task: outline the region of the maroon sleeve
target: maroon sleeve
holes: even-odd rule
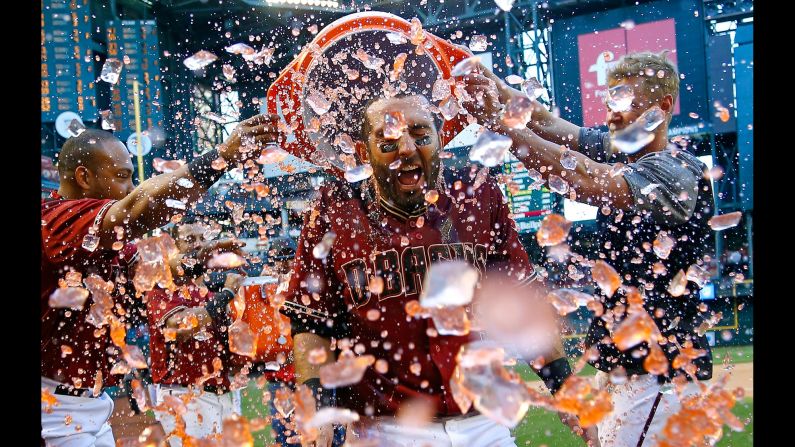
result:
[[[159,383],[170,374],[168,363],[169,357],[169,350],[162,332],[162,322],[170,315],[184,307],[178,297],[179,291],[171,293],[158,287],[152,290],[146,294],[147,317],[149,333],[150,357],[150,369],[154,383]]]
[[[53,264],[67,264],[76,262],[98,254],[102,251],[100,248],[90,251],[83,247],[83,241],[92,226],[101,226],[102,220],[109,207],[113,204],[116,200],[84,199],[77,200],[64,200],[49,204],[45,204],[42,208],[42,241],[43,255]]]
[[[341,335],[344,325],[340,319],[344,306],[341,285],[332,271],[333,245],[325,259],[314,258],[313,251],[330,229],[327,220],[328,212],[328,198],[332,193],[331,188],[325,187],[319,191],[319,199],[316,206],[312,206],[305,215],[301,234],[298,241],[288,289],[285,294],[286,301],[280,312],[290,318],[293,334],[309,332],[328,337]]]
[[[534,280],[536,275],[534,267],[530,261],[526,252],[520,241],[515,222],[510,216],[510,212],[507,201],[494,180],[490,179],[482,186],[487,189],[490,200],[492,216],[492,227],[494,234],[489,252],[488,263],[489,267],[498,269],[523,283]]]

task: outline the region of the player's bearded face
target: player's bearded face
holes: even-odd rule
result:
[[[440,140],[433,116],[428,109],[429,103],[422,97],[416,96],[384,99],[372,103],[366,111],[370,129],[367,140],[367,154],[372,167],[379,194],[398,207],[407,210],[415,209],[424,204],[424,193],[431,188],[435,190],[440,168]],[[391,116],[403,116],[405,125],[397,138],[390,133],[390,126],[385,118],[387,114]],[[396,168],[394,164],[398,159],[400,163]]]

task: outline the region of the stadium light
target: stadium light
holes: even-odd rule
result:
[[[266,0],[266,2],[269,6],[273,6],[286,5],[299,7],[304,6],[319,7],[335,9],[340,9],[339,2],[331,0]]]

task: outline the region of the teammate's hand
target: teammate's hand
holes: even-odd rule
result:
[[[518,95],[527,96],[520,91],[512,87],[503,80],[501,79],[490,70],[481,64],[479,68],[480,74],[484,77],[493,82],[496,89],[499,94],[499,99],[501,103],[505,104],[513,97]]]
[[[234,273],[228,273],[225,279],[224,283],[223,288],[232,290],[236,292],[240,287],[246,276]]]
[[[306,442],[302,441],[302,447],[331,447],[332,445],[334,434],[334,428],[333,424],[326,424],[318,427],[319,433],[317,439],[314,441],[308,441]]]
[[[200,263],[205,264],[209,261],[212,256],[221,252],[232,252],[244,257],[244,252],[240,249],[245,246],[245,242],[235,239],[221,239],[214,241],[210,241],[204,244],[199,250],[197,255],[197,259]]]
[[[220,155],[227,161],[239,161],[256,156],[266,143],[285,141],[278,129],[278,123],[279,119],[278,115],[267,115],[261,114],[242,121],[239,124],[223,144],[219,146]]]
[[[596,426],[585,428],[580,426],[579,420],[576,416],[563,412],[559,412],[558,415],[561,421],[571,429],[573,433],[581,437],[585,442],[588,447],[600,447],[600,443],[598,438],[598,434]]]
[[[500,121],[500,116],[505,104],[500,101],[500,94],[494,81],[479,73],[473,72],[462,77],[465,90],[473,99],[473,101],[463,101],[463,107],[483,125],[492,128],[498,125]]]
[[[476,85],[485,86],[496,89],[497,93],[497,100],[501,106],[505,106],[511,99],[517,96],[527,96],[525,93],[509,85],[508,83],[501,79],[490,70],[481,64],[476,72],[466,76],[464,80],[467,86],[467,91],[472,95],[473,93],[469,90],[478,91],[484,87],[476,87]],[[532,100],[533,112],[534,118],[536,113],[540,113],[543,117],[549,113],[545,107],[536,100]],[[470,111],[476,118],[481,119],[478,115]],[[469,108],[465,102],[465,107],[469,112]],[[494,99],[489,98],[492,102]],[[533,121],[528,124],[532,125]],[[472,87],[468,86],[472,83]]]
[[[211,323],[212,319],[204,307],[200,306],[186,309],[176,313],[167,319],[166,324],[167,328],[176,330],[176,336],[178,343],[191,338]]]

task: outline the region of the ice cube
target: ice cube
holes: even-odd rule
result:
[[[662,259],[667,259],[669,255],[675,244],[674,240],[664,232],[660,232],[656,238],[653,243],[653,250],[656,255]]]
[[[510,137],[487,130],[485,130],[478,138],[470,150],[469,155],[470,160],[480,163],[488,167],[493,167],[503,162],[506,154],[514,143]]]
[[[69,308],[78,310],[82,309],[85,302],[89,295],[89,291],[87,289],[80,287],[59,287],[49,297],[48,305],[53,308]]]
[[[205,50],[201,50],[193,55],[187,58],[183,61],[184,65],[191,70],[198,70],[203,68],[211,64],[216,60],[217,60],[217,56],[210,52]]]
[[[361,381],[366,369],[375,362],[375,357],[371,355],[364,355],[357,357],[350,351],[344,351],[339,356],[336,362],[325,365],[320,368],[319,373],[321,384],[326,388],[334,388],[343,387],[355,384]]]
[[[549,174],[547,182],[551,191],[560,194],[566,194],[569,190],[569,184],[562,178],[553,174]]]
[[[480,56],[473,56],[465,59],[456,64],[451,71],[451,76],[455,77],[464,76],[477,69],[481,61]]]
[[[116,130],[113,116],[111,110],[100,110],[101,124],[101,128],[104,130]]]
[[[256,356],[257,346],[257,334],[253,332],[247,323],[241,320],[237,320],[230,325],[228,329],[229,341],[229,350],[234,353],[253,358]]]
[[[541,97],[547,95],[546,90],[541,82],[535,77],[532,77],[522,83],[521,86],[522,90],[530,99],[534,100]]]
[[[331,103],[327,100],[323,94],[316,90],[311,90],[309,94],[306,97],[306,102],[312,109],[317,115],[322,115],[328,112],[331,107]]]
[[[257,52],[255,49],[244,43],[237,43],[232,45],[225,48],[226,51],[232,54],[252,55]]]
[[[742,211],[735,211],[737,212],[728,213],[720,215],[716,215],[709,219],[708,224],[713,231],[719,231],[734,227],[738,225],[742,217]]]
[[[531,118],[533,110],[533,103],[529,98],[523,95],[515,95],[508,100],[502,115],[502,122],[509,127],[519,129],[526,127]]]
[[[502,10],[507,12],[511,10],[514,4],[515,0],[495,0],[496,5]]]
[[[633,88],[629,85],[621,84],[622,85],[617,85],[608,89],[607,94],[607,105],[609,109],[615,112],[626,112],[630,110],[635,97]]]
[[[392,32],[394,33],[388,33],[386,36],[389,41],[393,44],[397,45],[400,44],[404,44],[408,42],[407,38],[402,35],[403,34],[396,33]]]
[[[67,128],[67,132],[73,137],[79,136],[87,128],[83,124],[79,119],[76,118],[71,120]]]
[[[539,228],[536,233],[536,238],[540,247],[544,247],[557,245],[565,241],[568,236],[572,223],[559,214],[549,214],[543,219]]]
[[[238,254],[231,252],[225,252],[223,253],[215,254],[207,263],[207,268],[218,269],[231,269],[240,267],[247,264],[246,260]]]
[[[454,260],[432,264],[425,278],[420,299],[421,306],[428,307],[462,306],[471,303],[475,287],[479,278],[478,271],[463,261]]]
[[[440,78],[434,82],[432,90],[432,101],[438,101],[443,100],[450,96],[451,94],[450,86],[447,80]]]
[[[594,281],[608,297],[612,296],[615,291],[621,286],[622,282],[621,278],[614,268],[602,260],[596,260],[592,269],[591,273]]]
[[[325,259],[328,255],[333,245],[337,235],[333,231],[329,231],[324,235],[322,239],[313,249],[313,256],[317,259]]]
[[[654,106],[643,113],[637,120],[643,122],[644,130],[650,132],[657,128],[661,124],[665,121],[666,116],[664,111],[658,106]]]
[[[620,151],[626,154],[633,154],[644,148],[654,140],[655,136],[644,128],[643,122],[636,121],[614,135],[611,139],[611,144]]]
[[[84,236],[81,244],[82,248],[90,252],[94,252],[98,247],[100,242],[100,238],[92,233],[89,233]]]
[[[487,36],[477,34],[472,36],[470,40],[469,47],[472,51],[477,52],[483,52],[487,50],[488,44],[488,40]]]
[[[456,117],[460,111],[460,107],[456,98],[451,94],[447,99],[441,102],[439,106],[439,110],[444,118],[446,120],[450,120]]]
[[[372,176],[373,170],[370,164],[363,164],[347,170],[344,175],[345,179],[349,182],[354,183],[362,181]]]
[[[107,58],[104,63],[100,73],[100,79],[111,84],[117,84],[123,67],[122,63],[119,59],[115,58]]]

